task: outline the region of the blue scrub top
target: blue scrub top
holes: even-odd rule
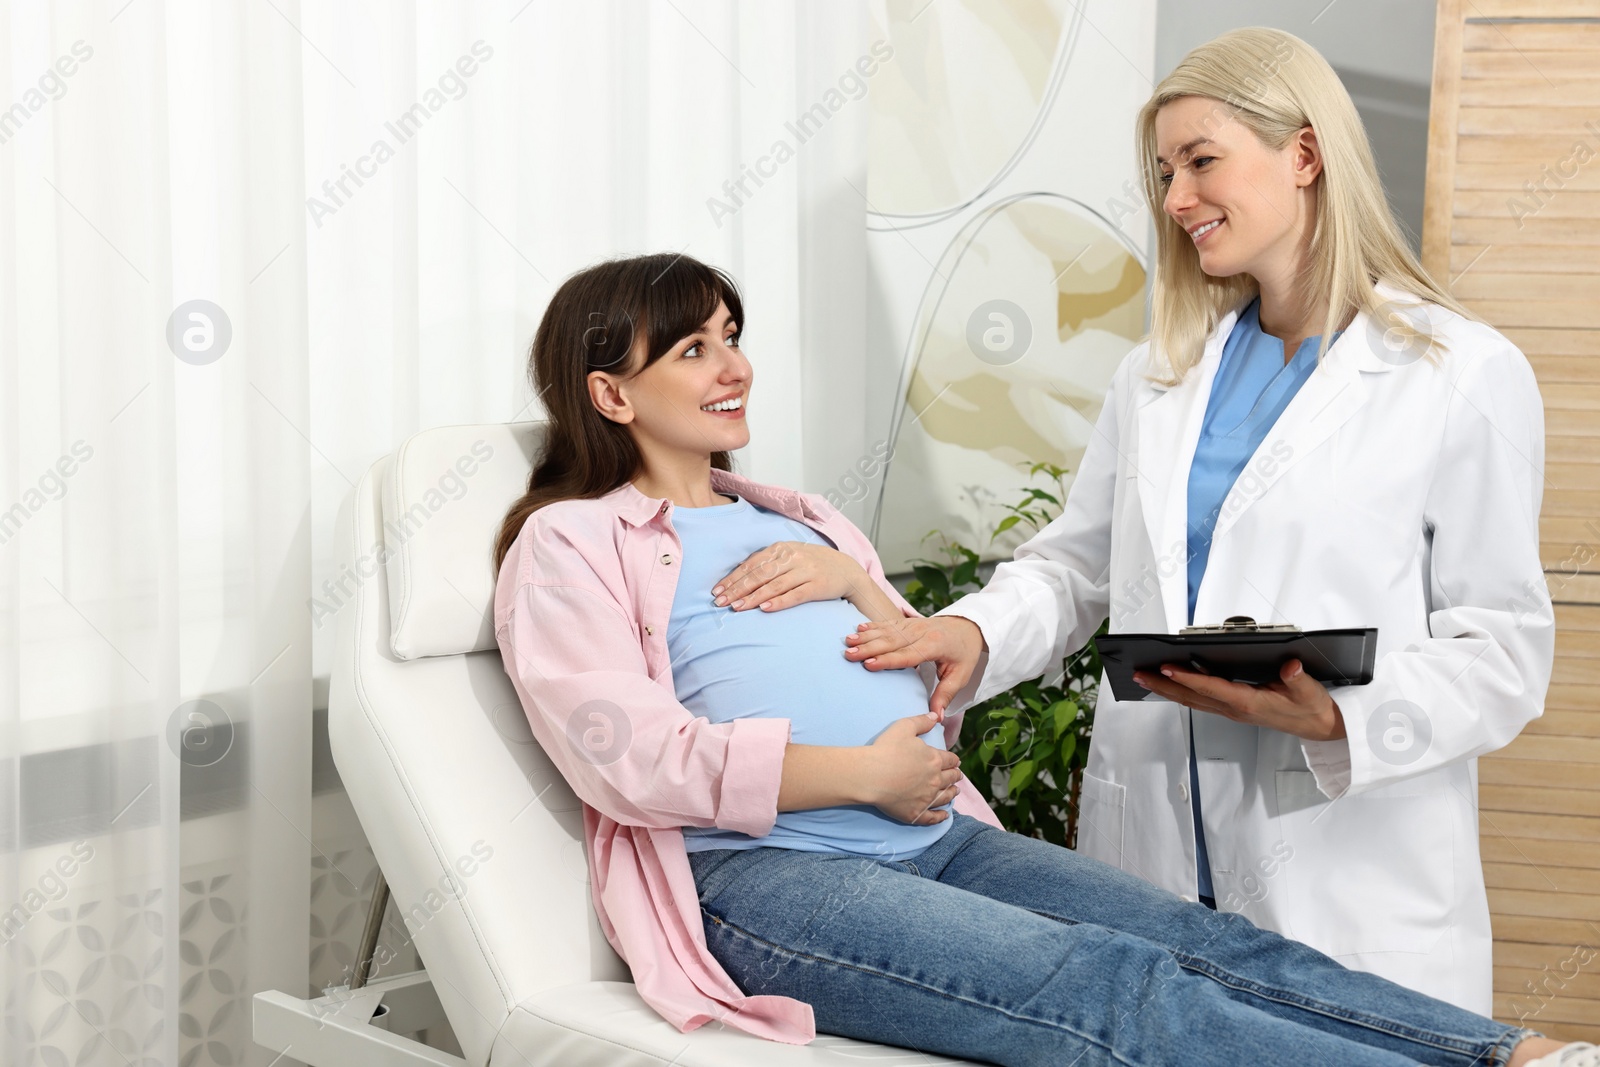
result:
[[[1209,559],[1211,536],[1224,501],[1235,481],[1290,401],[1316,368],[1320,335],[1304,340],[1286,365],[1282,341],[1260,329],[1258,297],[1241,313],[1229,335],[1220,358],[1192,463],[1187,487],[1188,621],[1192,626],[1198,590]],[[1191,717],[1190,758],[1190,790],[1196,834],[1199,896],[1215,898],[1201,815],[1201,805]]]

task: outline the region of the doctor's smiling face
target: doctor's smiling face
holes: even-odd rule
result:
[[[741,327],[722,301],[697,331],[677,340],[663,356],[636,372],[646,350],[645,337],[638,337],[629,358],[629,370],[620,375],[595,370],[588,375],[591,398],[596,408],[607,418],[627,426],[648,466],[672,464],[681,459],[703,458],[717,451],[735,451],[749,443],[750,433],[744,416],[754,371],[739,347]]]
[[[1293,284],[1303,264],[1315,224],[1322,159],[1313,129],[1303,128],[1280,149],[1268,148],[1250,128],[1235,119],[1227,103],[1204,96],[1183,96],[1164,104],[1155,117],[1156,148],[1166,213],[1182,227],[1194,244],[1202,271],[1216,278],[1248,273],[1266,288]]]

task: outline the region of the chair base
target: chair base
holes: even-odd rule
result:
[[[303,1000],[272,989],[253,996],[252,1037],[256,1044],[316,1067],[468,1067],[465,1059],[427,1046],[403,1035],[447,1022],[444,1012],[425,970],[370,982],[356,991],[340,986],[319,999]]]

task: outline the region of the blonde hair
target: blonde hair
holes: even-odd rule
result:
[[[1364,126],[1346,89],[1324,57],[1299,37],[1273,28],[1255,27],[1232,30],[1190,51],[1157,87],[1136,118],[1136,147],[1146,199],[1155,223],[1157,245],[1150,334],[1152,367],[1167,370],[1162,383],[1175,386],[1201,357],[1206,339],[1225,315],[1259,292],[1256,281],[1246,273],[1219,279],[1204,274],[1192,240],[1178,222],[1164,212],[1155,131],[1158,110],[1183,96],[1211,98],[1220,105],[1207,122],[1234,119],[1251,130],[1267,148],[1278,151],[1304,126],[1313,128],[1323,158],[1315,221],[1301,292],[1309,307],[1317,304],[1310,294],[1325,294],[1329,301],[1317,355],[1320,362],[1336,330],[1356,311],[1364,311],[1409,342],[1425,335],[1414,327],[1418,316],[1402,316],[1373,291],[1380,281],[1478,322],[1425,271],[1407,245],[1384,194]],[[1436,362],[1438,342],[1428,336],[1427,358]]]

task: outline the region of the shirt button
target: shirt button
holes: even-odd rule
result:
[[[1189,785],[1185,782],[1179,782],[1179,791],[1183,800],[1188,801],[1190,798]]]
[[[670,554],[663,554],[661,558],[662,565],[670,565],[672,562],[672,558]]]
[[[648,636],[653,636],[653,628],[649,625],[645,625],[645,631]]]

